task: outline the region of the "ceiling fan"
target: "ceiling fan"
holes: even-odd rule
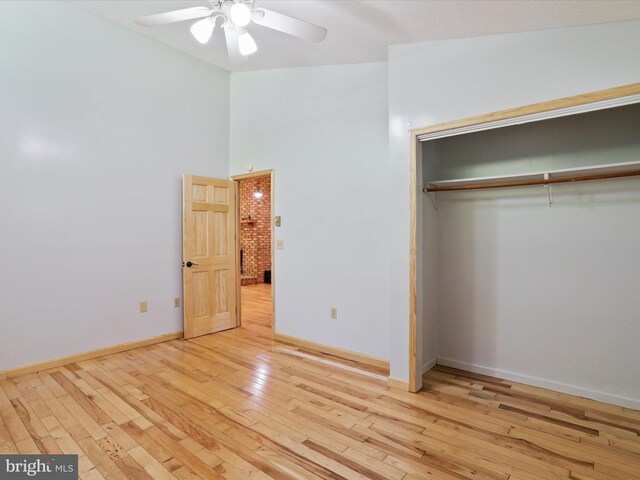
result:
[[[229,58],[233,62],[243,62],[247,56],[257,51],[257,46],[252,36],[247,32],[246,28],[251,22],[284,33],[313,42],[321,42],[326,36],[328,32],[325,28],[282,14],[267,9],[255,7],[255,0],[209,0],[210,7],[199,6],[156,14],[138,18],[134,21],[141,26],[157,26],[190,20],[200,19],[191,26],[191,32],[195,39],[205,45],[210,39],[219,19],[221,20],[220,26],[224,31]]]

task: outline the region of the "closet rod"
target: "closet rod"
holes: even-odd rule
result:
[[[440,186],[428,186],[422,190],[429,193],[434,192],[473,190],[503,188],[554,184],[606,179],[618,178],[636,176],[640,176],[640,170],[634,170],[630,171],[582,175],[567,177],[513,181],[509,181],[481,184],[462,185]]]

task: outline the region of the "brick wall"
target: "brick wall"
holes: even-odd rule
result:
[[[240,211],[240,247],[243,252],[243,265],[241,269],[242,285],[246,285],[264,282],[264,271],[271,269],[271,194],[270,176],[266,176],[240,180],[239,185]],[[253,194],[258,191],[264,195],[258,199]]]

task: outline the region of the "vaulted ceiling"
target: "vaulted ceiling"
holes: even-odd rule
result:
[[[549,0],[545,1],[467,0],[463,1],[391,0],[256,0],[256,6],[260,6],[326,27],[329,33],[322,43],[314,44],[253,24],[247,28],[258,44],[258,52],[250,56],[245,64],[233,64],[228,61],[223,32],[218,28],[208,45],[197,44],[189,32],[190,21],[153,28],[140,27],[133,22],[135,18],[165,11],[202,5],[207,6],[207,1],[176,0],[69,0],[72,4],[161,42],[199,59],[229,71],[240,71],[273,68],[386,61],[389,45],[514,32],[527,31],[640,19],[640,1]]]

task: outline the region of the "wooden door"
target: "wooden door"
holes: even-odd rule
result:
[[[184,337],[188,338],[216,332],[238,326],[239,315],[237,286],[239,270],[237,266],[236,211],[236,183],[231,180],[185,175],[183,185],[183,257]]]

